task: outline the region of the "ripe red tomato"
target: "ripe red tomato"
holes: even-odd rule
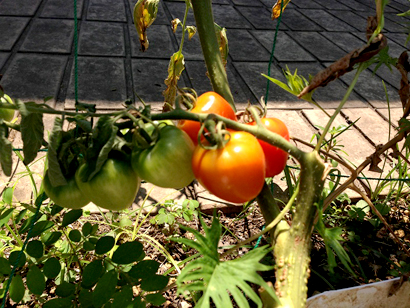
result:
[[[228,102],[221,96],[215,92],[207,92],[198,97],[195,106],[190,112],[197,113],[201,113],[216,114],[221,116],[235,121],[237,120],[235,112]],[[200,129],[201,125],[199,122],[186,120],[180,120],[176,126],[188,134],[196,146],[197,143],[198,133]]]
[[[246,132],[239,131],[231,132],[231,138],[224,148],[212,150],[205,149],[197,145],[194,151],[192,162],[193,171],[195,176],[201,185],[214,195],[229,202],[238,203],[246,202],[256,197],[262,189],[265,179],[265,160],[263,151],[257,139],[252,135]]]
[[[288,157],[288,153],[279,148],[269,144],[266,142],[259,140],[259,142],[264,152],[266,161],[266,177],[272,177],[282,172],[285,168]],[[261,120],[263,125],[270,131],[278,134],[284,138],[289,141],[289,132],[285,124],[280,120],[276,118],[262,118]],[[250,125],[256,125],[255,121],[250,123]]]

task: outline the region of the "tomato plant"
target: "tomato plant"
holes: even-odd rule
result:
[[[106,209],[118,211],[125,209],[131,205],[135,198],[139,189],[140,184],[140,180],[128,162],[118,159],[109,158],[103,165],[98,173],[90,180],[86,182],[82,182],[82,173],[86,172],[86,164],[81,165],[78,169],[75,175],[76,182],[82,193],[88,197],[94,203],[98,206]]]
[[[206,149],[198,145],[195,149],[192,161],[192,165],[195,176],[201,185],[216,196],[227,201],[237,203],[242,203],[250,200],[256,197],[263,187],[265,176],[265,160],[263,151],[257,139],[252,135],[246,132],[239,131],[231,132],[230,139],[223,148],[215,149]]]
[[[10,121],[14,118],[15,112],[15,110],[13,109],[0,109],[0,119],[4,119],[6,121]],[[3,103],[9,104],[13,104],[12,100],[11,99],[8,95],[4,94],[3,97],[0,97],[0,102]]]
[[[266,177],[272,177],[282,172],[286,165],[288,157],[288,153],[279,148],[272,145],[264,141],[258,140],[264,152],[266,161]],[[290,140],[289,136],[289,132],[285,124],[280,120],[276,118],[262,118],[261,120],[263,125],[270,131],[278,134],[284,138],[288,141]],[[250,123],[250,125],[256,125],[255,121]]]
[[[195,106],[190,112],[197,113],[206,113],[210,114],[213,113],[235,121],[237,120],[235,112],[229,104],[223,97],[218,94],[214,92],[207,92],[198,97]],[[200,129],[201,124],[199,122],[186,120],[180,120],[177,125],[181,129],[186,132],[194,143],[197,144],[198,137],[198,133]]]
[[[82,193],[77,185],[74,177],[67,179],[67,185],[62,186],[53,187],[49,178],[48,172],[46,172],[43,183],[45,192],[51,200],[58,205],[62,207],[74,209],[79,209],[83,207],[88,204],[91,200]]]
[[[167,125],[160,128],[159,138],[153,146],[142,150],[134,150],[132,156],[131,162],[134,169],[141,178],[159,187],[174,188],[178,189],[186,186],[194,180],[194,176],[191,165],[192,154],[195,146],[189,137],[185,132],[174,126]]]

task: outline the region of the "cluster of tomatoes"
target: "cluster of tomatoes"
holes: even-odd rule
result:
[[[47,173],[44,179],[44,190],[53,201],[61,206],[71,208],[80,208],[91,202],[103,208],[111,210],[119,210],[124,209],[131,205],[137,194],[141,179],[160,187],[180,189],[188,185],[195,179],[205,188],[214,195],[229,202],[242,203],[257,197],[262,188],[266,177],[271,177],[280,173],[285,167],[288,155],[285,151],[259,140],[249,133],[241,131],[230,131],[230,137],[225,146],[215,149],[209,149],[198,144],[198,135],[201,126],[199,122],[186,120],[180,120],[176,127],[169,121],[157,127],[157,141],[152,145],[145,148],[134,147],[130,162],[123,159],[110,158],[105,162],[100,171],[89,180],[84,181],[87,165],[80,166],[72,178],[67,179],[67,185],[53,187]],[[191,112],[214,114],[236,121],[237,119],[234,111],[227,101],[215,92],[207,92],[199,97]],[[274,118],[263,118],[262,123],[270,130],[289,140],[289,133],[283,122]],[[250,125],[256,125],[253,121]]]

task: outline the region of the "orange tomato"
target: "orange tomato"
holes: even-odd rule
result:
[[[206,113],[210,114],[213,113],[232,120],[237,120],[235,112],[228,102],[221,96],[215,92],[207,92],[198,97],[195,106],[190,112],[197,113]],[[184,120],[180,120],[176,126],[186,132],[194,143],[196,146],[198,138],[198,135],[201,125],[199,122],[195,121]]]
[[[195,148],[192,161],[193,172],[199,183],[210,192],[216,196],[227,201],[235,203],[241,203],[246,202],[256,197],[262,189],[265,179],[265,159],[263,151],[257,139],[249,133],[240,131],[231,132],[231,138],[224,148],[212,150],[208,150],[198,145]]]
[[[272,177],[282,172],[285,168],[288,157],[288,153],[279,148],[261,140],[258,140],[264,152],[266,161],[266,177]],[[285,124],[280,120],[276,118],[262,118],[261,120],[263,125],[270,131],[278,134],[284,138],[289,141],[290,139],[288,130]],[[255,125],[255,121],[248,124],[251,125]]]

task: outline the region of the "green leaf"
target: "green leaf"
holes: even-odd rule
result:
[[[43,306],[43,308],[71,308],[73,307],[72,300],[71,298],[55,298],[46,302]]]
[[[217,308],[232,307],[230,294],[239,307],[250,307],[245,295],[260,307],[262,306],[261,300],[248,283],[256,284],[265,288],[271,297],[279,302],[273,290],[267,284],[258,273],[259,272],[272,270],[274,268],[263,264],[259,261],[271,250],[265,246],[252,250],[241,258],[224,262],[220,261],[217,249],[222,227],[218,219],[214,218],[210,229],[206,226],[202,219],[200,219],[205,233],[205,237],[196,230],[184,227],[196,236],[196,241],[187,239],[172,239],[185,244],[198,250],[204,256],[188,263],[177,278],[178,293],[184,294],[187,291],[202,291],[202,297],[197,303],[196,307],[210,307],[211,299]]]
[[[62,140],[63,124],[63,120],[57,116],[55,119],[53,128],[49,138],[49,142],[47,155],[48,161],[48,168],[47,172],[51,183],[54,187],[65,185],[67,185],[67,182],[64,176],[59,163],[58,158],[58,154],[57,152]]]
[[[15,221],[15,224],[19,224],[22,219],[23,219],[27,212],[27,209],[25,209],[21,210],[16,216],[15,219],[14,223]],[[1,228],[1,223],[0,226]]]
[[[61,227],[65,227],[74,222],[78,220],[83,214],[83,210],[81,209],[73,209],[75,210],[71,210],[64,215]]]
[[[8,209],[3,212],[0,216],[0,229],[4,224],[8,223],[9,220],[13,213],[14,209],[15,208],[10,208],[12,209]]]
[[[18,250],[10,253],[9,257],[9,261],[12,266],[15,267],[21,267],[25,265],[26,261],[26,257],[25,253],[20,250]]]
[[[51,211],[51,215],[53,216],[57,214],[63,210],[63,207],[60,206],[56,204],[53,204]]]
[[[113,302],[111,307],[114,308],[133,308],[133,302],[132,304],[133,296],[133,291],[131,286],[123,286],[120,292],[116,292],[113,297]]]
[[[142,260],[145,256],[145,252],[143,250],[143,246],[140,242],[136,241],[132,241],[134,242],[127,242],[119,246],[115,252],[114,253],[112,259],[113,262],[119,264],[128,264]]]
[[[93,293],[88,290],[82,288],[79,294],[78,300],[81,305],[81,307],[86,308],[93,308],[92,299]]]
[[[10,205],[12,204],[12,200],[14,191],[14,188],[12,187],[6,187],[3,192],[2,197],[3,202],[6,204]]]
[[[138,297],[134,298],[133,304],[133,308],[144,308],[146,307],[145,302],[143,302],[140,296],[136,296]]]
[[[31,113],[27,110],[26,106],[34,106],[38,107],[39,105],[33,102],[23,103],[17,99],[15,102],[19,109],[21,116],[20,130],[23,143],[24,164],[27,165],[33,161],[36,158],[38,150],[40,149],[42,144],[44,131],[43,118],[42,113]]]
[[[30,234],[30,238],[38,236],[44,232],[48,230],[54,226],[54,223],[50,221],[39,221],[34,225],[32,230]]]
[[[11,282],[9,290],[9,295],[12,300],[17,303],[21,301],[23,299],[25,291],[25,287],[24,286],[22,277],[18,274],[14,276]]]
[[[11,271],[11,268],[9,260],[5,259],[4,257],[0,257],[0,274],[5,275],[10,275]]]
[[[82,278],[82,282],[81,284],[83,288],[89,289],[93,287],[98,281],[103,273],[104,269],[101,260],[95,260],[90,263],[84,268]]]
[[[129,275],[136,280],[141,279],[145,277],[150,277],[154,275],[155,275],[158,270],[160,264],[156,261],[152,260],[144,260],[139,262],[137,263],[139,264],[134,265],[128,273],[128,275]]]
[[[58,259],[54,257],[53,257],[51,258],[50,258],[44,263],[43,272],[47,278],[53,279],[53,278],[57,277],[61,270],[61,266],[60,263]]]
[[[84,242],[83,245],[83,249],[87,251],[91,251],[95,249],[95,244],[93,243],[89,240],[88,240]]]
[[[71,241],[76,242],[76,243],[81,241],[81,232],[79,230],[73,229],[75,230],[71,230],[69,234],[69,237]]]
[[[51,232],[45,232],[45,233],[41,235],[41,239],[46,246],[49,246],[53,244],[59,240],[61,238],[62,234],[60,231],[55,231]]]
[[[108,252],[114,247],[115,243],[115,239],[111,236],[103,236],[105,237],[101,237],[97,242],[95,246],[95,253],[98,254],[104,254]]]
[[[87,222],[83,225],[82,230],[83,236],[86,237],[91,234],[92,228],[92,224],[88,222]]]
[[[98,282],[93,293],[93,302],[94,306],[99,307],[103,306],[103,305],[109,301],[115,292],[115,290],[117,283],[117,272],[114,270],[110,270],[104,274]]]
[[[30,267],[29,272],[28,270],[26,282],[28,288],[32,293],[37,295],[41,295],[45,289],[46,286],[45,279],[44,275],[38,267],[34,265],[34,266]]]
[[[8,128],[4,125],[0,125],[0,165],[3,172],[6,176],[11,176],[12,172],[12,145],[10,141],[8,140],[7,136],[8,132]]]
[[[74,295],[75,291],[76,288],[74,284],[63,281],[58,287],[57,285],[55,292],[57,296],[64,297],[68,297],[72,295]]]
[[[31,240],[27,245],[26,251],[28,255],[37,259],[42,257],[44,252],[44,249],[43,244],[41,241],[37,240]]]
[[[158,291],[163,289],[167,286],[169,279],[170,278],[162,275],[154,275],[146,278],[147,279],[142,279],[141,285],[141,289],[145,291]]]
[[[156,294],[149,294],[145,296],[145,300],[150,303],[154,305],[155,306],[161,306],[166,300],[163,296],[163,295],[159,293],[154,293]],[[196,305],[195,307],[197,307]]]

